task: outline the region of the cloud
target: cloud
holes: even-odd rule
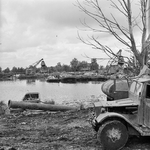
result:
[[[103,53],[97,50],[93,50],[91,47],[84,44],[77,38],[77,31],[81,32],[81,36],[86,37],[87,34],[91,35],[94,32],[83,32],[78,29],[82,28],[80,21],[80,19],[82,20],[85,18],[90,25],[96,26],[98,24],[91,19],[90,19],[74,5],[76,2],[76,0],[1,0],[1,19],[0,30],[1,34],[0,57],[0,64],[5,67],[14,67],[12,66],[26,67],[31,64],[43,58],[48,65],[55,65],[59,62],[67,64],[74,58],[76,58],[82,61],[82,59],[88,59],[82,56],[85,54],[90,57],[94,57],[103,56]],[[113,49],[117,50],[123,46],[119,44],[108,34],[96,34],[96,36],[99,36],[99,40],[106,45],[110,46]],[[126,20],[122,18],[121,14],[117,13],[107,6],[108,1],[102,0],[104,1],[100,1],[100,5],[107,15],[110,15],[110,12],[117,16],[119,22],[121,19],[122,24],[127,24]],[[82,0],[79,1],[82,2]]]
[[[44,43],[49,43],[54,44],[57,42],[56,37],[60,34],[62,34],[63,29],[67,33],[67,29],[72,28],[76,28],[77,24],[79,24],[78,16],[79,14],[75,7],[74,7],[73,3],[67,0],[66,1],[58,0],[60,1],[46,0],[21,0],[23,1],[17,0],[8,0],[6,4],[3,0],[2,2],[3,6],[1,7],[3,8],[2,15],[4,22],[3,20],[2,27],[2,51],[15,51],[18,49],[25,47],[30,47],[37,46]]]

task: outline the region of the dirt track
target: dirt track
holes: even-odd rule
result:
[[[10,115],[0,117],[0,150],[9,148],[13,148],[17,150],[75,150],[101,150],[101,146],[99,144],[96,139],[96,135],[88,121],[90,112],[89,110],[82,110],[74,112],[64,112],[50,113],[44,112],[36,113],[34,112],[14,113]],[[127,144],[122,150],[150,150],[150,137],[144,138],[140,138],[132,137]]]

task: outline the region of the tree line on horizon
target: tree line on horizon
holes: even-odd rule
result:
[[[60,63],[62,62],[58,62],[56,66],[47,66],[48,70],[48,73],[59,72],[64,72],[62,71],[69,72],[74,71],[72,72],[79,71],[89,71],[93,70],[104,69],[104,66],[99,66],[99,65],[96,60],[97,59],[92,59],[90,64],[86,61],[78,61],[77,58],[74,58],[70,63],[70,65],[62,64]],[[12,69],[11,69],[8,67],[4,69],[3,70],[1,66],[0,68],[0,73],[10,73],[21,74],[25,74],[27,68],[19,67],[14,67],[16,66],[12,67]],[[36,72],[40,72],[40,67],[37,67],[36,70]]]

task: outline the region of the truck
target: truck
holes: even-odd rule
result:
[[[129,137],[134,135],[135,136],[150,136],[150,75],[142,75],[142,76],[132,79],[129,89],[127,98],[119,99],[111,101],[105,100],[107,101],[101,101],[94,103],[94,113],[91,122],[93,128],[97,133],[97,139],[100,143],[103,149],[108,150],[118,150],[123,148],[127,142]]]

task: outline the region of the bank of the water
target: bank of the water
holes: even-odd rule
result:
[[[17,150],[61,150],[102,150],[100,143],[98,143],[96,135],[89,122],[89,118],[91,110],[89,108],[84,110],[63,112],[58,112],[54,113],[46,112],[33,113],[33,112],[26,111],[22,113],[15,113],[10,115],[4,116],[0,116],[1,137],[0,140],[0,149],[6,150],[10,149]],[[122,150],[146,150],[150,149],[149,137],[138,138],[140,137],[131,137],[128,142]]]

